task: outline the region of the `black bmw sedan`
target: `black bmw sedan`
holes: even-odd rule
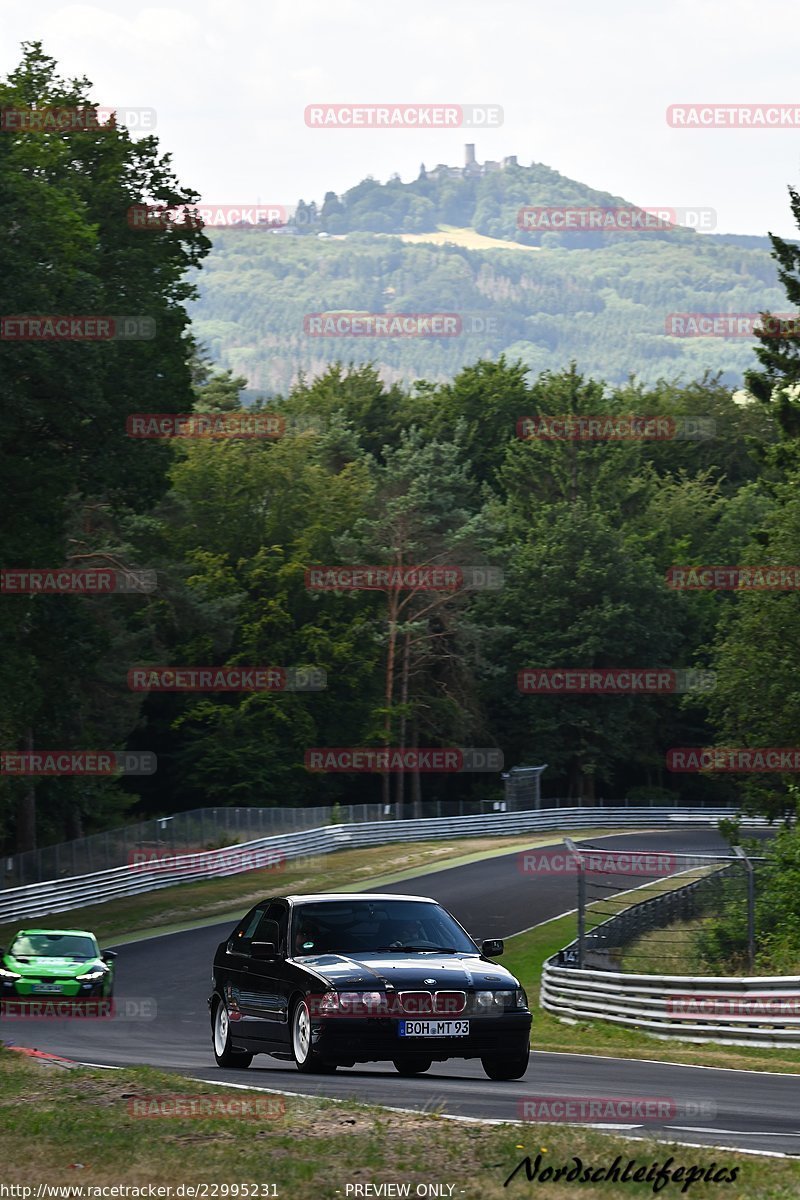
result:
[[[390,1060],[402,1075],[415,1075],[448,1058],[479,1058],[491,1080],[522,1078],[528,1065],[531,1018],[524,989],[508,971],[491,960],[503,953],[503,941],[484,941],[480,949],[454,918],[434,900],[417,896],[337,893],[270,898],[255,906],[216,950],[209,1001],[214,1055],[220,1067],[248,1067],[257,1052],[295,1062],[301,1072],[328,1072],[360,1062]]]

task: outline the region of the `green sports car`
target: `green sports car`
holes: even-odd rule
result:
[[[14,998],[46,996],[79,999],[94,997],[110,998],[113,994],[115,951],[101,950],[93,933],[81,930],[26,929],[18,932],[8,950],[0,950],[0,1002]]]

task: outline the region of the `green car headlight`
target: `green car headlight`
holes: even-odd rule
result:
[[[95,981],[103,978],[106,974],[105,970],[98,969],[76,976],[76,979],[80,981]]]
[[[0,979],[17,980],[23,977],[18,973],[14,972],[0,966]]]

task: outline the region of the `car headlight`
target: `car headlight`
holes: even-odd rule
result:
[[[527,997],[523,988],[518,987],[514,990],[483,990],[475,993],[475,1003],[478,1013],[495,1013],[512,1010],[527,1008]]]
[[[323,1015],[335,1013],[350,1016],[365,1016],[376,1015],[384,1010],[386,997],[383,993],[375,991],[341,991],[330,990],[319,997],[309,997],[309,1005],[312,1015]]]
[[[499,991],[483,990],[475,993],[476,1004],[478,1011],[485,1012],[501,1010],[505,1008],[505,1000],[509,993],[506,991]]]
[[[17,980],[23,977],[18,973],[14,972],[0,966],[0,979],[13,980]]]
[[[331,990],[318,997],[309,997],[309,1006],[311,1015],[333,1013],[339,1011],[339,1004],[340,998],[338,992]]]
[[[102,978],[106,975],[106,971],[101,969],[98,969],[76,976],[76,979],[83,982],[96,981]]]

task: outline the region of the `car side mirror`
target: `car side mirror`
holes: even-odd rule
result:
[[[268,960],[278,958],[278,950],[276,942],[269,941],[251,942],[251,957],[258,960]]]
[[[483,940],[481,947],[482,954],[487,957],[498,957],[502,955],[504,951],[504,941],[500,939]]]
[[[103,950],[101,953],[101,957],[103,961],[109,963],[116,959],[117,955],[117,952],[112,950]]]

